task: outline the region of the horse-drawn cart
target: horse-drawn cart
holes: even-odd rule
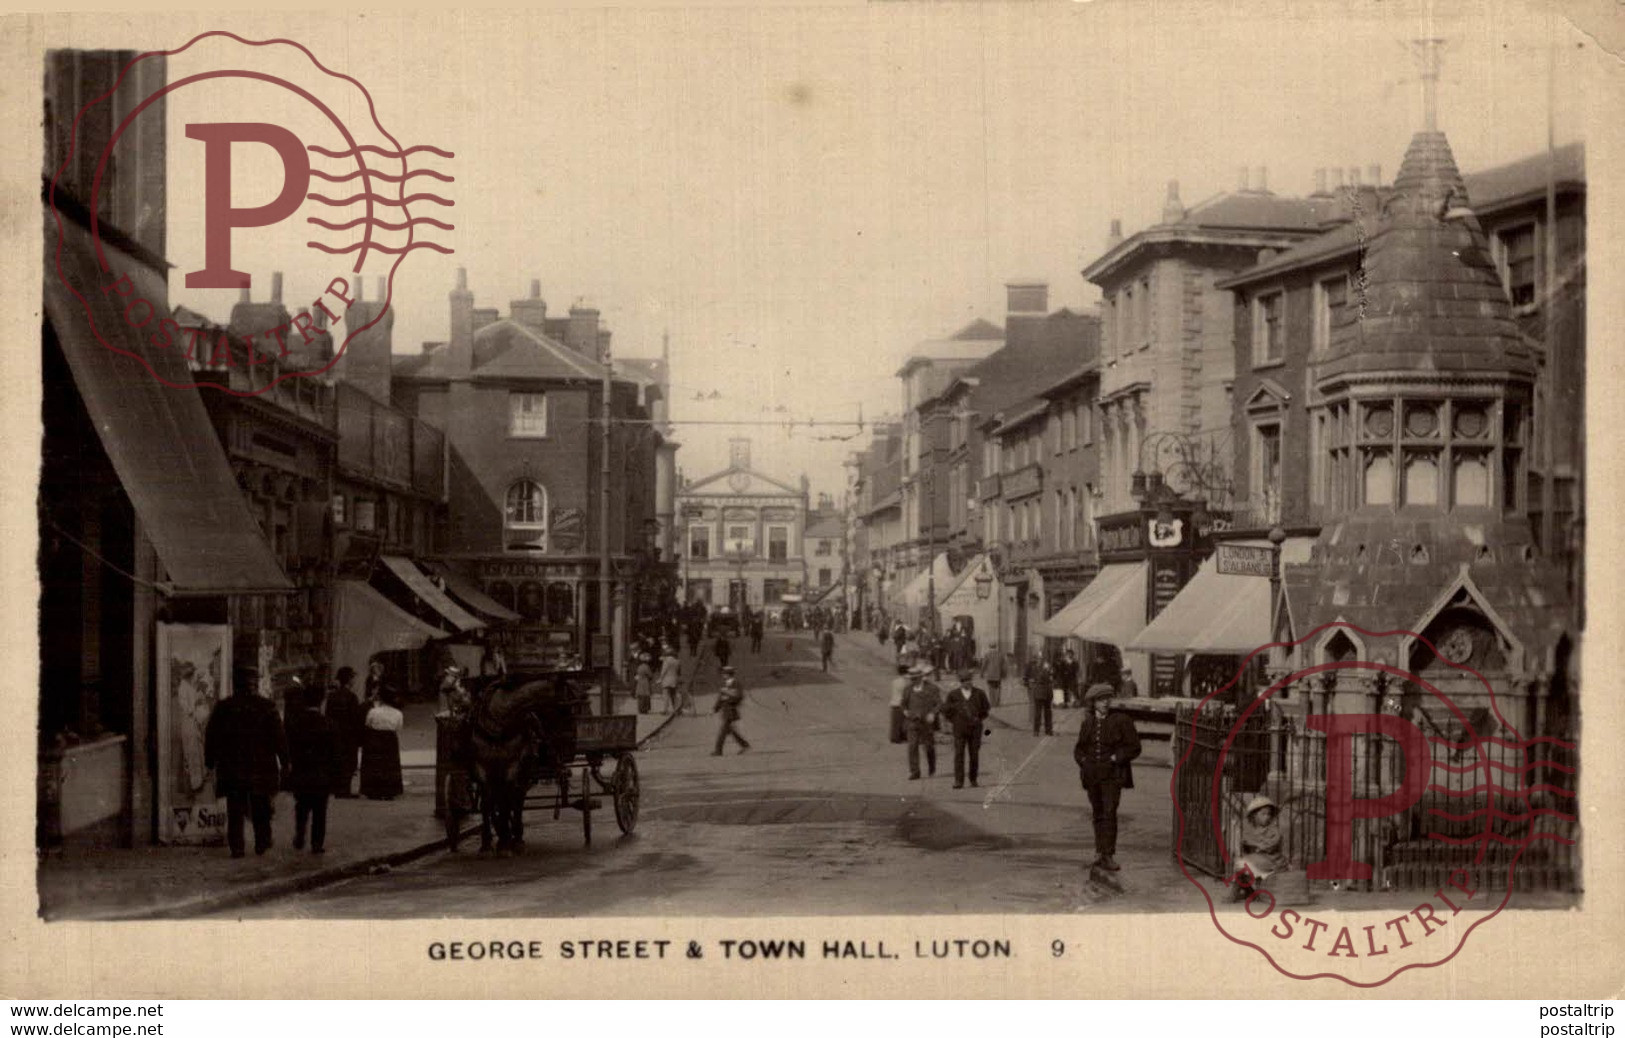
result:
[[[637,715],[598,716],[587,711],[587,698],[572,682],[551,677],[500,679],[475,692],[466,717],[440,717],[437,722],[448,728],[437,770],[443,775],[446,833],[450,850],[457,850],[464,824],[477,811],[482,817],[481,850],[489,849],[494,831],[500,849],[516,849],[523,845],[523,812],[551,810],[556,821],[565,809],[581,812],[584,841],[591,844],[594,812],[610,806],[621,833],[632,833],[639,817],[640,783],[634,752],[637,746]]]

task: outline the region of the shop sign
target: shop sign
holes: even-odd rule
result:
[[[1216,549],[1216,567],[1218,574],[1245,575],[1269,578],[1273,575],[1274,559],[1274,549],[1269,547],[1228,544],[1219,544]]]

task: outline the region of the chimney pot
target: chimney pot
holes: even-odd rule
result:
[[[532,279],[530,286],[530,293],[529,298],[534,299],[541,299],[541,283],[540,279]]]
[[[1381,187],[1381,164],[1370,164],[1367,170],[1369,183],[1374,187]]]
[[[272,278],[271,299],[272,304],[280,304],[282,301],[283,277],[282,271],[273,272]]]
[[[377,297],[378,301],[383,302],[388,299],[387,282],[386,277],[380,276],[377,279]]]
[[[460,267],[457,268],[456,287],[457,291],[468,291],[468,281],[466,268]]]
[[[1168,180],[1167,185],[1167,193],[1162,215],[1163,223],[1176,223],[1184,218],[1185,210],[1179,199],[1177,180]]]
[[[252,302],[251,290],[249,286],[245,285],[240,290],[240,295],[239,302],[245,304]]]
[[[327,319],[326,312],[318,306],[313,315],[313,319],[314,327],[318,330],[326,330],[327,326]]]
[[[365,277],[358,277],[355,288],[355,301],[360,302],[365,301]]]
[[[1238,191],[1247,193],[1250,189],[1249,167],[1244,165],[1239,167],[1238,174]]]
[[[1267,167],[1260,166],[1255,169],[1256,190],[1261,193],[1268,193],[1267,178]]]

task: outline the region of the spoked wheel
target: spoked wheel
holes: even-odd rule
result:
[[[616,821],[623,835],[632,833],[636,825],[639,811],[640,790],[637,766],[631,753],[621,753],[617,760],[617,766],[610,783]]]

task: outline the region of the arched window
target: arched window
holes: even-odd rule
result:
[[[543,486],[528,480],[521,480],[511,485],[507,491],[504,515],[505,519],[504,543],[507,550],[522,551],[545,551],[547,547],[547,495]]]

